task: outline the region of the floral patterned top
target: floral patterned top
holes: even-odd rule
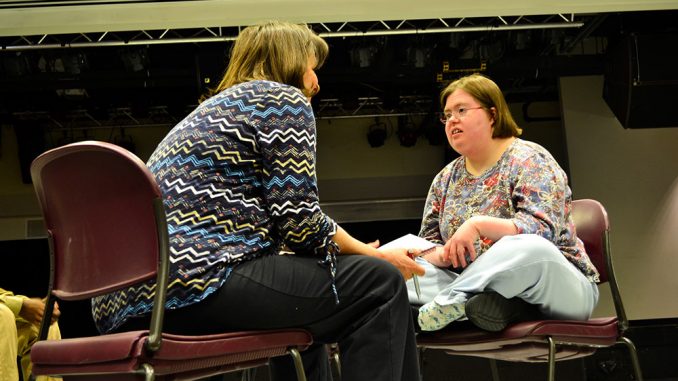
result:
[[[567,176],[547,150],[538,144],[516,138],[494,166],[481,175],[476,177],[466,171],[464,156],[457,158],[440,171],[432,182],[426,202],[419,236],[433,242],[444,244],[466,220],[475,215],[482,215],[510,219],[518,229],[519,234],[535,234],[543,237],[554,243],[568,260],[576,266],[590,281],[597,282],[600,276],[586,253],[582,241],[576,237],[574,225],[570,215],[571,207],[571,191],[567,183]],[[476,245],[476,252],[481,256],[494,242],[481,236]]]

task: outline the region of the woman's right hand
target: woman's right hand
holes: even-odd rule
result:
[[[391,249],[378,250],[382,253],[381,258],[391,263],[398,269],[406,280],[411,278],[414,275],[423,276],[425,272],[424,268],[415,262],[408,254],[408,250],[403,248],[395,248]]]
[[[445,253],[444,246],[436,246],[433,250],[426,254],[422,256],[426,261],[438,267],[443,268],[447,268],[452,265],[452,261],[448,259],[447,261],[445,258]]]

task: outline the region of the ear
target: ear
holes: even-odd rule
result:
[[[491,116],[491,125],[493,129],[496,121],[496,113],[497,115],[496,107],[492,107],[489,109]]]

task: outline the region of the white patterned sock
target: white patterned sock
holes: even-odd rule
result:
[[[434,301],[422,305],[419,310],[418,323],[423,331],[432,331],[439,330],[446,326],[452,322],[465,317],[465,309],[464,303],[455,303],[443,306],[438,304]]]

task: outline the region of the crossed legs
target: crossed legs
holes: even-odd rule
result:
[[[598,300],[597,286],[591,282],[573,265],[562,255],[555,245],[543,238],[535,235],[518,235],[504,237],[471,264],[450,283],[433,290],[427,290],[426,295],[435,294],[434,298],[422,306],[419,315],[419,323],[423,330],[439,330],[453,321],[465,318],[464,305],[473,294],[489,291],[493,291],[508,299],[516,297],[538,306],[542,314],[550,318],[584,320],[589,318]],[[434,276],[439,272],[448,271],[429,265],[425,277]]]

